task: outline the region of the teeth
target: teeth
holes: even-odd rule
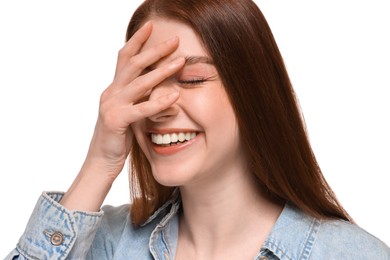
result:
[[[167,145],[173,143],[188,141],[196,137],[197,134],[194,132],[186,132],[188,133],[178,132],[180,133],[164,134],[158,134],[152,133],[151,135],[151,139],[153,143],[160,145]]]
[[[163,139],[162,135],[158,135],[157,137],[156,135],[156,143],[158,144],[162,144]]]
[[[183,133],[179,133],[178,138],[179,141],[182,142],[185,140],[185,134]]]
[[[168,134],[164,134],[163,137],[162,143],[165,144],[169,144],[171,141],[170,135]]]
[[[170,138],[171,142],[175,143],[176,142],[178,141],[178,135],[175,133],[174,133],[170,135]]]

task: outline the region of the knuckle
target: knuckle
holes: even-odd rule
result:
[[[142,91],[142,92],[146,91],[154,86],[149,86],[152,84],[149,81],[150,79],[143,77],[138,77],[131,82],[131,87],[135,90]]]
[[[141,59],[140,59],[136,57],[132,57],[129,61],[129,66],[137,70],[142,70],[144,69],[144,65]]]
[[[128,51],[127,50],[126,46],[124,47],[122,47],[118,52],[118,57],[126,56],[124,55],[127,54]]]
[[[109,89],[107,89],[103,91],[100,96],[100,104],[104,103],[108,98],[110,90],[109,92]]]
[[[111,85],[103,91],[100,96],[100,104],[103,104],[109,102],[113,96],[115,96],[117,91],[113,87],[113,85]]]

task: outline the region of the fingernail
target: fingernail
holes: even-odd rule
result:
[[[170,99],[175,99],[179,96],[179,92],[174,92],[169,94],[166,96]]]
[[[151,25],[152,22],[151,21],[147,21],[146,23],[141,26],[141,29],[143,29]]]
[[[166,44],[172,44],[177,42],[178,41],[178,37],[176,36],[175,36],[171,38],[166,41]]]
[[[184,57],[179,57],[175,59],[174,59],[171,64],[173,65],[171,66],[175,66],[180,65],[184,63],[185,59]]]

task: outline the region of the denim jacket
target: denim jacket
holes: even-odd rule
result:
[[[92,213],[67,210],[57,202],[62,198],[63,193],[43,193],[39,199],[27,226],[16,247],[5,259],[9,260],[14,259],[93,259],[97,260],[110,259],[175,259],[176,246],[178,237],[178,210],[180,206],[180,196],[176,196],[166,203],[157,211],[140,227],[134,227],[129,216],[129,204],[118,207],[104,206],[99,213]],[[340,220],[319,220],[305,214],[297,208],[287,203],[268,237],[264,243],[255,259],[261,260],[268,259],[357,259],[390,260],[390,248],[378,239],[374,237],[356,225]]]

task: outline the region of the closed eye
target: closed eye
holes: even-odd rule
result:
[[[178,83],[184,85],[197,85],[202,84],[207,80],[205,79],[193,79],[189,80],[178,80]]]

